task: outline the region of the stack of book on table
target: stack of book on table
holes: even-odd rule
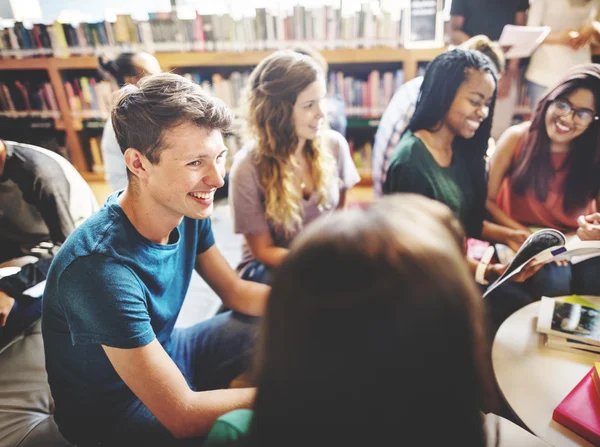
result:
[[[537,324],[537,331],[546,335],[545,345],[551,348],[594,357],[600,360],[600,306],[579,296],[572,296],[558,299],[543,297],[541,303]]]
[[[563,400],[555,409],[552,416],[552,419],[595,445],[600,446],[600,363],[595,362],[594,366]]]

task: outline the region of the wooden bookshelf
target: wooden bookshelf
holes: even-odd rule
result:
[[[68,103],[63,81],[63,71],[74,70],[94,70],[98,68],[98,62],[96,56],[73,56],[69,57],[48,57],[13,59],[0,59],[0,70],[46,70],[55,93],[61,117],[59,130],[64,130],[72,163],[88,181],[103,181],[103,175],[88,170],[83,148],[78,134],[84,127],[81,120],[73,117]],[[325,50],[320,51],[329,64],[369,64],[387,62],[402,64],[406,82],[417,75],[419,63],[430,61],[446,49],[442,47],[436,48],[414,49],[383,47],[370,48]],[[270,51],[157,53],[155,55],[164,71],[169,71],[179,68],[241,66],[254,66],[274,51]],[[370,178],[364,177],[363,184],[369,183]]]

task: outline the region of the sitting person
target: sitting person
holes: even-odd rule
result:
[[[424,77],[419,76],[401,85],[388,104],[382,116],[375,135],[372,157],[373,161],[372,171],[373,175],[373,189],[376,196],[381,196],[392,156],[402,134],[413,115]],[[499,76],[504,72],[505,60],[502,50],[497,42],[493,42],[485,35],[476,35],[462,43],[458,48],[477,50],[488,56],[493,63]]]
[[[597,211],[600,198],[600,130],[598,122],[598,112],[600,108],[600,64],[586,64],[575,68],[540,100],[530,121],[509,128],[498,142],[497,149],[490,162],[487,209],[496,222],[517,230],[530,231],[530,227],[554,228],[567,233],[574,233],[579,229],[578,216],[591,215]],[[569,264],[561,265],[549,264],[529,282],[529,287],[535,287],[538,295],[556,296],[574,293],[600,295],[600,283],[589,281],[600,268],[600,257],[573,265]]]
[[[243,258],[237,269],[242,278],[268,284],[270,271],[278,267],[287,255],[289,245],[296,235],[308,224],[319,217],[345,205],[347,191],[360,180],[350,153],[349,146],[342,135],[324,127],[324,114],[322,103],[326,93],[324,75],[318,64],[309,56],[287,50],[276,52],[264,59],[251,73],[248,83],[247,99],[249,131],[253,139],[236,154],[231,170],[230,199],[235,231],[244,235]]]
[[[440,55],[431,62],[426,72],[415,112],[394,153],[384,187],[384,193],[407,192],[418,193],[442,202],[453,210],[465,228],[468,237],[504,243],[517,248],[525,240],[527,233],[485,221],[486,177],[485,157],[493,113],[496,85],[495,69],[489,59],[478,51],[456,49]],[[506,267],[498,264],[489,264],[482,277],[477,279],[483,284],[490,279],[495,279]],[[477,262],[469,260],[473,272],[476,272]]]
[[[22,294],[39,283],[42,289],[51,260],[71,232],[98,209],[96,200],[88,184],[68,161],[54,152],[32,145],[0,140],[0,347],[40,317],[42,308],[41,301]],[[4,267],[20,267],[18,273],[3,275]]]
[[[492,415],[491,431],[485,429],[481,411],[494,409],[496,404],[491,381],[493,376],[485,347],[483,305],[462,254],[463,235],[458,222],[444,205],[417,195],[403,195],[381,199],[366,210],[354,209],[327,216],[312,225],[295,240],[289,255],[274,276],[272,291],[262,323],[256,359],[257,395],[252,410],[237,410],[220,417],[208,436],[205,447],[229,445],[306,447],[355,446],[385,446],[395,439],[406,445],[432,446],[451,445],[471,446],[500,445],[504,432]],[[514,445],[544,445],[522,429]]]
[[[104,77],[115,81],[120,88],[127,84],[135,84],[143,77],[147,75],[157,74],[161,72],[160,64],[155,57],[145,52],[134,53],[130,52],[123,52],[115,60],[99,61],[100,71]],[[127,169],[110,118],[105,123],[102,136],[101,145],[106,181],[111,187],[113,191],[123,190],[127,185]]]
[[[262,315],[270,287],[241,280],[216,247],[210,221],[215,190],[223,185],[226,154],[222,134],[231,124],[231,113],[220,101],[204,92],[201,87],[180,76],[166,73],[146,77],[120,90],[110,116],[130,177],[126,189],[110,196],[102,209],[78,228],[62,246],[49,271],[43,305],[42,328],[49,383],[56,403],[56,421],[63,436],[76,445],[190,445],[184,438],[202,438],[222,413],[238,408],[249,407],[254,397],[253,388],[223,389],[244,370],[255,340],[256,316]],[[174,329],[194,267],[231,310],[184,329]],[[192,445],[200,445],[201,439],[195,439]]]

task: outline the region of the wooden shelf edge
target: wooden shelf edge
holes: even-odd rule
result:
[[[391,62],[406,62],[410,60],[423,61],[429,61],[444,51],[445,47],[437,48],[414,49],[387,47],[375,47],[371,48],[324,50],[320,51],[329,64],[341,64]],[[249,66],[258,64],[265,57],[271,54],[276,50],[267,50],[263,51],[223,52],[196,52],[154,53],[163,68],[168,69],[192,66]],[[8,59],[0,59],[0,70],[7,69],[47,69],[51,67],[55,67],[60,70],[79,69],[98,69],[98,62],[96,56],[72,56],[67,58],[54,57],[40,58]]]
[[[86,171],[82,171],[84,172],[80,172],[81,176],[88,182],[103,182],[105,181],[105,177],[104,173],[92,172]]]

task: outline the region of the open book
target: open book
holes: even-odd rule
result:
[[[535,263],[545,263],[549,261],[570,260],[573,264],[596,256],[600,256],[600,241],[582,241],[577,238],[572,238],[567,243],[567,238],[564,234],[557,230],[551,229],[542,229],[530,235],[522,245],[508,266],[505,272],[493,283],[488,288],[482,297],[485,297],[492,291],[504,282],[521,271],[531,260],[535,259]]]

